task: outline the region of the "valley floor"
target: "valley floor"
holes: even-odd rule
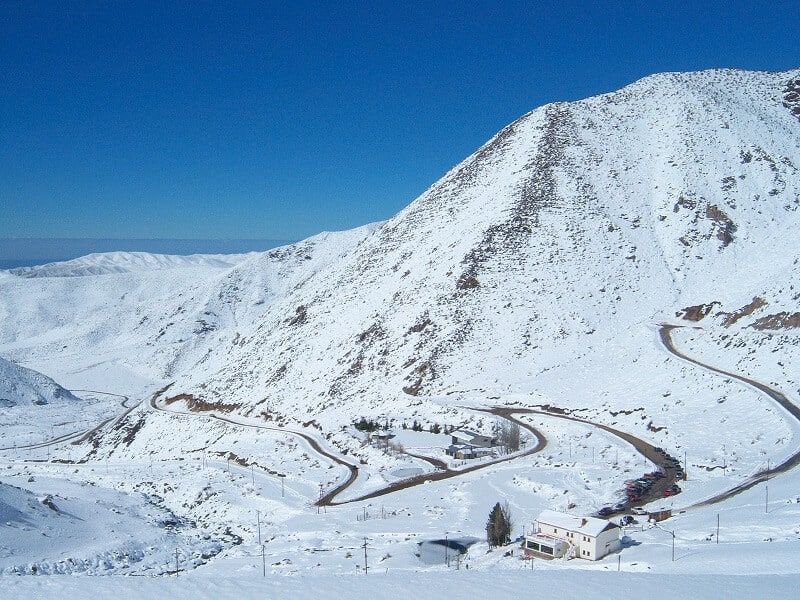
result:
[[[609,590],[629,596],[647,589],[647,597],[761,597],[766,589],[772,598],[793,597],[800,579],[800,474],[773,470],[796,453],[798,424],[782,416],[791,433],[791,442],[778,444],[763,472],[774,477],[752,482],[759,472],[732,457],[719,466],[689,457],[684,494],[650,503],[650,509],[671,508],[673,516],[657,526],[641,522],[624,529],[624,550],[595,563],[580,560],[522,561],[516,544],[491,551],[483,541],[473,544],[460,562],[420,561],[419,543],[451,537],[483,539],[486,519],[494,501],[508,500],[515,523],[514,535],[522,535],[543,508],[574,509],[587,515],[617,498],[625,480],[638,477],[654,465],[612,431],[544,411],[516,416],[543,435],[536,452],[527,454],[363,500],[359,498],[420,473],[434,474],[437,460],[455,471],[465,466],[442,454],[442,437],[426,432],[398,431],[398,441],[419,458],[373,453],[350,487],[340,489],[339,505],[317,506],[315,501],[350,477],[323,435],[226,422],[203,415],[155,412],[146,401],[137,406],[94,392],[92,415],[110,429],[146,419],[160,423],[153,431],[171,431],[170,440],[139,432],[128,457],[96,455],[77,463],[88,442],[77,446],[60,437],[78,426],[56,421],[4,429],[0,467],[0,591],[27,597],[84,597],[89,593],[113,594],[121,598],[164,595],[199,598],[226,595],[306,598],[324,593],[328,597],[389,597],[410,586],[434,593],[490,594],[510,598],[528,586],[545,585],[559,596],[608,597]],[[195,440],[205,434],[209,440],[201,449],[184,451],[183,436]],[[222,450],[234,447],[240,451],[236,461]],[[725,492],[737,486],[743,488],[730,498]],[[515,407],[514,395],[503,399]],[[695,454],[714,454],[700,447]]]

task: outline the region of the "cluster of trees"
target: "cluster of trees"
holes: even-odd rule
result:
[[[490,546],[500,546],[508,544],[511,540],[511,534],[513,525],[512,518],[508,502],[506,502],[502,505],[498,501],[490,513],[486,527],[487,541]]]
[[[495,426],[495,434],[500,445],[504,446],[509,453],[519,451],[521,444],[521,430],[519,424],[509,420],[503,419]]]
[[[494,434],[500,445],[505,447],[508,452],[515,452],[519,450],[521,446],[521,432],[519,424],[505,419],[503,419],[495,425]],[[358,430],[364,432],[373,432],[379,429],[390,430],[390,424],[388,420],[382,424],[374,419],[368,419],[362,416],[359,420],[353,423],[354,427]],[[435,423],[428,426],[429,433],[439,434],[443,433],[446,435],[455,431],[456,427]],[[424,431],[423,425],[415,419],[410,427],[411,431]],[[401,428],[405,430],[410,428],[404,420]]]
[[[367,420],[363,415],[360,420],[354,423],[353,424],[356,429],[363,432],[373,432],[377,430],[382,428],[388,430],[390,426],[388,420],[382,425],[378,422],[371,419]]]
[[[455,431],[456,427],[451,425],[450,426],[446,425],[442,426],[438,423],[434,423],[427,428],[430,433],[439,434],[441,433],[448,434]],[[410,428],[413,431],[424,431],[423,425],[416,420],[414,420]],[[404,430],[409,428],[406,422],[402,422],[402,427]]]

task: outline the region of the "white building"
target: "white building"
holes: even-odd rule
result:
[[[534,531],[524,537],[523,551],[525,555],[553,558],[559,558],[569,553],[573,556],[591,560],[598,560],[610,553],[620,549],[619,526],[609,521],[592,517],[583,517],[547,510],[542,512],[535,522]]]

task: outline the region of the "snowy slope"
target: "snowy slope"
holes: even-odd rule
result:
[[[59,401],[79,401],[75,396],[49,378],[35,371],[21,367],[0,357],[0,407],[9,408],[18,404],[28,404],[43,405]]]
[[[718,302],[719,310],[736,311],[759,295],[766,305],[736,324],[740,328],[765,315],[794,310],[798,267],[790,242],[800,222],[798,120],[785,104],[787,86],[799,73],[711,72],[655,75],[614,93],[579,102],[541,107],[509,126],[404,210],[333,263],[277,299],[257,322],[238,321],[239,344],[212,348],[200,369],[183,370],[175,387],[211,402],[236,400],[247,414],[267,398],[289,415],[311,410],[335,423],[366,409],[401,412],[421,397],[474,391],[486,397],[509,391],[559,394],[559,383],[578,369],[617,368],[619,348],[650,344],[652,326],[695,304]]]
[[[266,252],[232,257],[206,256],[179,257],[138,253],[97,254],[62,263],[1,273],[0,280],[0,351],[15,360],[48,373],[71,387],[88,388],[113,376],[120,385],[111,391],[132,395],[158,387],[175,372],[186,354],[194,356],[195,363],[222,339],[236,340],[237,320],[258,321],[270,304],[312,273],[335,260],[342,251],[371,231],[371,225],[341,234],[321,234],[298,244]]]
[[[140,252],[113,252],[92,254],[72,260],[30,267],[23,267],[10,270],[12,274],[23,277],[71,277],[117,273],[139,272],[163,269],[173,269],[204,265],[220,268],[230,267],[244,260],[247,255],[199,255],[183,256],[163,255]]]

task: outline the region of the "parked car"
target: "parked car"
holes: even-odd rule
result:
[[[605,506],[598,510],[598,515],[603,516],[608,516],[614,513],[614,509],[609,506]]]
[[[619,512],[624,511],[626,510],[628,506],[628,502],[626,501],[621,501],[616,503],[613,507],[614,511]]]
[[[649,514],[647,510],[645,508],[641,507],[633,507],[632,506],[631,511],[634,515],[647,515]]]

